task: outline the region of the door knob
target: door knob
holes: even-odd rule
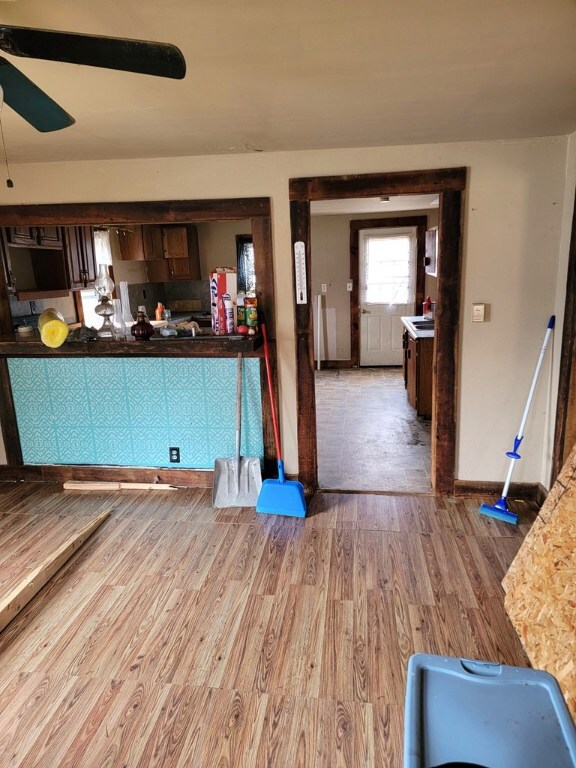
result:
[[[370,311],[364,308],[363,307],[361,311],[362,313],[363,314],[370,314]]]

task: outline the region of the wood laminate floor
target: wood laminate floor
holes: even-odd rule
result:
[[[479,515],[479,499],[368,495],[318,494],[304,520],[256,514],[253,509],[211,509],[209,490],[66,492],[54,484],[4,484],[0,486],[0,580],[5,590],[20,569],[104,508],[113,507],[112,516],[0,635],[0,766],[46,768],[165,767],[208,768],[400,768],[402,764],[405,675],[409,655],[419,651],[529,666],[526,657],[505,612],[500,582],[536,513],[524,504],[514,506],[522,518],[518,528]]]

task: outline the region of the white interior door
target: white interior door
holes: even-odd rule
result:
[[[399,317],[414,315],[416,271],[416,227],[405,228],[360,230],[360,284],[359,288],[360,312],[360,366],[402,365],[402,325]]]

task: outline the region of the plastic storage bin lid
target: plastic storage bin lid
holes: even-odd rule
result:
[[[483,768],[576,768],[576,729],[555,678],[547,672],[478,661],[416,653],[409,661],[405,707],[404,768],[456,768],[461,765]]]

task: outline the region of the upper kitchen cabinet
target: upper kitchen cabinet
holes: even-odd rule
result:
[[[146,259],[145,255],[143,241],[143,226],[127,227],[119,228],[117,232],[122,261],[138,261]]]
[[[146,260],[148,279],[152,282],[163,282],[175,280],[200,280],[200,272],[198,235],[196,226],[189,224],[185,225],[147,225],[119,230],[120,249],[123,260]]]
[[[35,247],[58,248],[62,248],[62,228],[57,226],[33,227],[17,226],[5,228],[6,241],[10,246],[19,247]]]
[[[2,229],[0,238],[1,242],[2,259],[6,283],[9,292],[16,294],[19,300],[25,300],[53,296],[65,296],[69,289],[69,280],[61,233],[48,232],[53,229],[59,229],[50,227],[42,228],[30,227],[30,228],[9,228]],[[13,243],[14,231],[18,229],[23,240],[25,229],[35,233],[35,238],[40,238],[41,229],[48,230],[47,239],[40,244],[40,239],[35,239],[33,243],[26,245],[22,242]],[[50,246],[45,242],[52,242]]]
[[[92,285],[95,281],[97,269],[95,253],[93,228],[88,226],[64,227],[64,237],[69,276],[69,284],[71,289],[83,289]]]
[[[0,248],[6,283],[9,292],[15,294],[19,300],[25,300],[67,295],[70,290],[85,288],[94,282],[96,274],[93,228],[85,226],[71,227],[47,227],[19,227],[3,228],[0,233]]]

